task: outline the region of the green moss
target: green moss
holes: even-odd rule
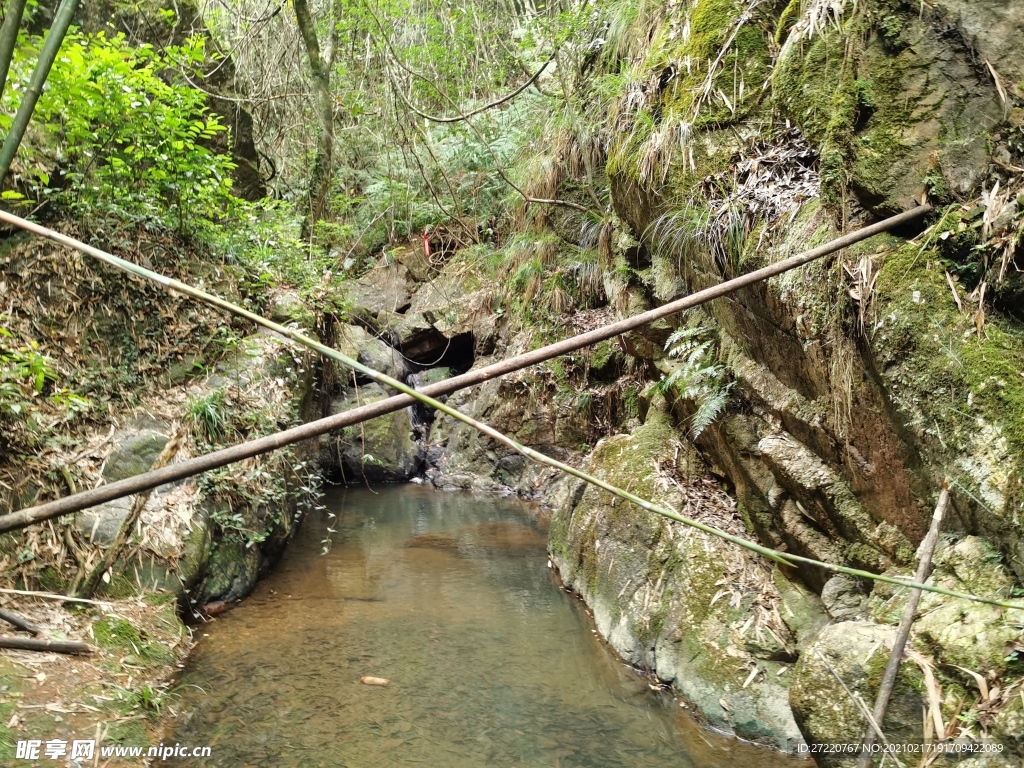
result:
[[[62,594],[68,588],[68,582],[62,573],[52,566],[46,566],[37,573],[37,577],[43,588],[49,591]]]
[[[822,198],[832,210],[841,204],[847,188],[852,188],[863,202],[880,212],[893,212],[898,206],[899,189],[905,186],[908,169],[903,163],[910,149],[905,140],[908,128],[926,122],[938,112],[942,100],[925,105],[924,100],[933,94],[916,93],[907,85],[912,59],[895,43],[906,20],[892,14],[879,19],[872,29],[868,15],[855,13],[839,29],[829,28],[785,51],[772,74],[776,103],[791,117],[819,150]]]
[[[897,695],[901,692],[912,692],[923,694],[927,692],[923,675],[917,665],[906,663],[900,665],[893,693]],[[866,684],[869,690],[877,691],[880,687],[884,672],[889,660],[889,653],[875,652],[868,660],[864,667],[866,674]]]
[[[958,310],[945,276],[946,266],[937,247],[908,244],[885,257],[875,290],[875,307],[880,322],[873,334],[872,344],[894,401],[907,416],[907,426],[938,466],[942,466],[966,492],[963,502],[977,505],[976,518],[979,529],[999,541],[1005,550],[1019,547],[1022,534],[1021,499],[1015,480],[1024,472],[1024,379],[1020,374],[1020,362],[1024,357],[1024,333],[1017,324],[996,314],[988,314],[984,330],[979,336],[972,312]],[[1021,573],[1023,563],[1013,565]]]
[[[790,0],[790,1],[779,16],[774,37],[776,44],[781,46],[793,24],[798,20],[803,6],[802,0]]]
[[[17,734],[6,726],[17,708],[15,703],[20,696],[20,680],[27,670],[4,657],[0,656],[0,688],[4,689],[0,696],[0,764],[13,764],[15,756],[15,744],[17,740]]]
[[[138,719],[131,719],[123,720],[119,719],[108,726],[106,734],[106,740],[113,743],[128,746],[149,746],[149,737],[144,723]]]
[[[640,82],[671,75],[656,94],[632,119],[630,130],[620,132],[617,141],[609,152],[608,174],[623,173],[635,181],[660,182],[641,171],[642,165],[653,162],[660,166],[654,175],[666,175],[677,169],[697,182],[709,174],[689,169],[690,146],[684,153],[678,152],[680,137],[666,138],[666,130],[683,130],[682,143],[690,144],[695,154],[701,143],[688,138],[691,131],[714,129],[748,119],[758,108],[764,91],[760,86],[768,76],[771,57],[768,25],[760,18],[748,19],[736,30],[748,6],[737,0],[705,0],[676,11],[688,14],[689,35],[685,37],[677,34],[682,18],[662,24],[655,33],[646,58],[631,74]],[[707,87],[708,66],[712,62],[718,63],[711,85]]]
[[[126,599],[136,596],[139,590],[138,585],[122,574],[118,573],[112,573],[109,583],[101,583],[97,591],[98,595],[108,598],[117,600]]]
[[[105,649],[132,652],[140,663],[166,664],[173,659],[173,654],[165,645],[145,638],[133,624],[121,618],[107,617],[93,623],[92,630],[98,646]]]

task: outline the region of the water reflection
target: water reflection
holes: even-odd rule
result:
[[[210,624],[183,678],[206,692],[186,688],[186,704],[195,712],[173,739],[183,744],[212,745],[213,757],[203,765],[232,766],[537,766],[584,767],[803,765],[761,750],[715,738],[688,723],[670,697],[656,693],[612,656],[593,634],[582,604],[560,589],[547,564],[543,535],[520,503],[406,486],[378,490],[336,490],[327,501],[338,519],[310,518],[275,573],[239,608]],[[329,555],[319,554],[329,524],[338,531]],[[360,684],[363,675],[388,678],[386,688]]]

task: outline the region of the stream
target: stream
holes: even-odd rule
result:
[[[595,633],[584,604],[561,588],[547,561],[544,528],[536,521],[536,509],[521,502],[412,486],[329,490],[325,511],[309,515],[275,571],[235,610],[197,629],[202,638],[182,675],[181,705],[192,713],[168,742],[212,747],[203,766],[475,766],[641,767],[798,766],[806,763],[710,733],[696,724],[670,695],[656,690],[614,656]],[[387,687],[361,684],[363,675],[388,679]],[[326,556],[321,553],[330,528],[333,542]]]

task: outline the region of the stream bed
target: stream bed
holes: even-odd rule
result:
[[[669,694],[655,691],[611,652],[596,635],[583,603],[562,589],[547,561],[544,530],[531,506],[513,500],[437,491],[411,484],[377,489],[334,489],[327,494],[326,511],[309,515],[275,571],[237,609],[197,629],[202,638],[182,676],[181,705],[192,713],[168,742],[212,747],[212,755],[200,764],[239,768],[246,766],[523,766],[593,767],[692,766],[802,766],[806,763],[710,733],[696,725]],[[388,679],[386,687],[361,684],[364,675]],[[327,554],[322,553],[330,528],[332,543]]]

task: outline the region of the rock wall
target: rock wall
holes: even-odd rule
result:
[[[629,72],[642,83],[615,106],[605,135],[607,176],[614,212],[598,243],[605,297],[615,316],[627,316],[829,240],[845,228],[912,207],[926,194],[939,211],[921,227],[874,238],[843,253],[620,339],[616,376],[640,386],[614,389],[612,418],[564,411],[543,377],[496,383],[452,397],[456,405],[539,449],[580,464],[660,501],[707,514],[772,547],[875,572],[910,573],[943,476],[954,489],[935,581],[1008,597],[1024,574],[1021,480],[1024,346],[1012,262],[1020,231],[1017,167],[1021,164],[1019,63],[1003,54],[1024,33],[1019,15],[1006,3],[779,3],[756,6],[711,0],[694,8],[672,4],[639,19]],[[771,743],[858,741],[863,729],[836,677],[872,701],[886,653],[866,653],[892,635],[902,598],[877,586],[810,567],[784,574],[580,486],[539,474],[464,427],[439,418],[432,427],[426,459],[439,486],[525,492],[553,504],[550,552],[563,578],[592,608],[599,631],[624,658],[673,685],[712,725]],[[911,644],[923,661],[906,664],[886,727],[897,738],[921,741],[921,707],[942,719],[944,735],[993,736],[1008,749],[1020,749],[1015,731],[1022,637],[1016,615],[929,595]],[[723,414],[692,438],[700,399],[665,381],[685,381],[686,365],[674,347],[685,328],[708,334],[728,398]],[[720,50],[731,98],[693,95],[718,75],[685,65],[713,61]],[[537,344],[504,314],[495,346],[503,356]],[[704,481],[726,488],[736,503],[726,511],[690,499]],[[984,563],[996,581],[970,583],[962,574]],[[979,692],[971,671],[998,683]],[[590,387],[590,379],[577,371],[567,386]],[[930,700],[924,666],[942,696]],[[937,621],[969,631],[938,630]]]

